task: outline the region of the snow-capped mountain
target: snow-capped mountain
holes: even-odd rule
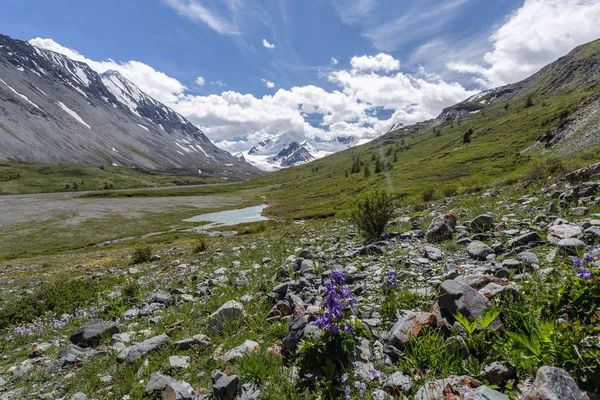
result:
[[[365,143],[365,140],[358,140],[353,137],[348,137],[340,136],[333,140],[329,141],[312,141],[301,138],[287,132],[284,132],[271,138],[265,139],[253,144],[247,152],[241,153],[246,160],[261,169],[268,171],[272,171],[284,168],[303,164],[359,144]]]
[[[154,169],[177,168],[196,170],[230,179],[245,179],[261,173],[255,167],[216,147],[200,130],[178,113],[147,95],[117,72],[111,71],[99,75],[86,64],[72,60],[66,56],[0,35],[0,159],[53,164],[81,163],[141,166]]]

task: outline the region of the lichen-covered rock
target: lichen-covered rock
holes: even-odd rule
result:
[[[238,322],[244,317],[245,313],[243,306],[238,302],[234,300],[231,300],[222,305],[217,311],[210,315],[209,320],[209,329],[212,331],[219,331],[223,330],[225,326],[233,325]]]
[[[528,390],[524,392],[521,398],[523,400],[588,400],[587,396],[583,391],[579,389],[576,383],[570,375],[565,371],[559,368],[548,366],[544,366],[537,371],[536,378],[532,386]]]

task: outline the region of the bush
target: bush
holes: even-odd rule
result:
[[[208,248],[208,243],[205,237],[206,236],[199,236],[194,243],[192,251],[194,253],[200,253],[206,251]]]
[[[455,186],[451,185],[447,185],[443,187],[442,192],[444,197],[451,197],[457,195],[457,190]]]
[[[435,186],[429,186],[425,188],[424,188],[421,194],[421,195],[423,202],[428,202],[436,199],[436,191],[434,187]]]
[[[134,264],[138,264],[150,261],[150,260],[152,256],[152,251],[150,246],[142,246],[144,247],[139,247],[134,250],[132,262]]]
[[[392,196],[388,194],[386,190],[376,190],[363,199],[358,201],[352,213],[351,218],[352,223],[356,225],[360,234],[367,239],[378,239],[384,231],[387,224],[392,217],[394,212],[394,202]]]

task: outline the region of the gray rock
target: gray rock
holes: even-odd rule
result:
[[[131,319],[136,318],[140,315],[140,311],[139,309],[134,307],[134,308],[129,309],[124,312],[124,319]]]
[[[529,266],[539,265],[539,261],[538,256],[531,252],[522,252],[518,254],[519,259],[525,264]]]
[[[444,258],[444,254],[439,248],[429,245],[424,245],[421,249],[423,256],[433,261],[439,261],[443,259]]]
[[[575,238],[582,234],[583,230],[579,226],[571,224],[563,224],[559,225],[555,225],[548,228],[548,233],[547,240],[552,243],[558,243],[562,239],[571,238]]]
[[[259,348],[260,348],[260,344],[254,341],[250,340],[245,340],[243,344],[227,352],[220,357],[221,360],[228,362],[235,361],[253,353],[258,352]]]
[[[165,375],[160,372],[155,372],[151,374],[151,375],[145,388],[145,391],[148,392],[164,390],[168,385],[176,381],[176,380],[169,376]]]
[[[493,227],[493,222],[494,220],[492,216],[485,214],[483,214],[476,217],[471,223],[471,230],[474,232],[485,232],[491,230]]]
[[[432,221],[425,235],[425,238],[430,241],[441,241],[451,239],[453,231],[441,218],[439,218]]]
[[[472,378],[465,376],[455,376],[437,380],[431,380],[424,383],[418,390],[415,397],[416,400],[443,400],[447,399],[444,392],[449,389],[460,394],[464,393],[460,389],[469,389],[481,386],[482,384]]]
[[[175,381],[168,384],[168,385],[163,393],[163,400],[195,400],[195,393],[192,387],[189,383],[182,381]]]
[[[529,232],[518,236],[508,242],[508,247],[513,247],[524,246],[532,242],[540,241],[540,238],[537,232]]]
[[[70,397],[70,400],[88,400],[88,396],[84,393],[82,392],[78,392],[74,394]]]
[[[172,300],[171,295],[164,291],[160,290],[150,294],[147,299],[148,304],[149,303],[159,303],[168,306],[171,304]]]
[[[506,362],[494,362],[483,367],[483,369],[480,375],[480,378],[488,382],[489,384],[499,386],[503,386],[510,380],[516,378],[517,374],[516,367],[509,362],[505,361]]]
[[[409,394],[412,386],[412,382],[410,377],[402,372],[398,371],[386,377],[385,381],[383,385],[384,390],[389,393],[396,397],[400,397],[401,394]]]
[[[481,260],[485,260],[489,255],[494,254],[493,250],[485,244],[479,241],[471,241],[467,247],[467,251],[470,257],[474,259]]]
[[[282,345],[282,352],[284,353],[291,352],[295,351],[300,341],[304,335],[304,331],[307,324],[307,319],[303,316],[298,316],[292,320],[292,322],[289,326],[287,334],[283,340]]]
[[[532,386],[522,395],[521,399],[526,400],[588,400],[587,395],[577,387],[576,383],[566,371],[556,367],[544,366],[537,371],[536,378]]]
[[[467,400],[509,400],[511,399],[502,393],[492,389],[486,386],[480,386],[472,392],[465,395],[464,399]]]
[[[501,265],[502,267],[510,270],[519,270],[522,264],[520,261],[512,259],[507,259],[503,261]]]
[[[83,346],[89,346],[94,347],[100,344],[104,338],[110,338],[112,335],[120,332],[118,325],[114,322],[110,321],[96,320],[90,320],[71,335],[70,340],[73,344]]]
[[[64,358],[68,356],[72,356],[80,359],[84,359],[91,356],[96,355],[98,352],[93,349],[80,347],[73,344],[69,344],[69,345],[59,351],[58,356],[59,359]]]
[[[437,324],[437,318],[435,314],[424,312],[401,311],[399,319],[393,326],[390,331],[390,344],[393,346],[402,350],[409,342],[411,337],[417,337],[421,335],[426,327],[435,327]]]
[[[217,311],[210,315],[209,320],[209,329],[213,331],[221,331],[225,326],[229,326],[237,323],[244,317],[245,313],[243,306],[239,303],[237,301],[231,300],[222,305]]]
[[[125,348],[119,353],[117,357],[119,361],[126,361],[130,363],[135,362],[139,358],[144,356],[149,353],[157,350],[169,343],[170,339],[166,334],[161,334],[129,347]]]
[[[438,303],[442,317],[454,324],[455,319],[454,316],[459,312],[472,320],[483,315],[488,303],[488,299],[479,293],[466,283],[456,280],[450,280],[442,283],[439,288],[440,296],[438,299]]]
[[[239,382],[239,378],[235,375],[229,376],[219,371],[213,371],[212,376],[213,392],[216,399],[221,400],[230,400],[234,399],[237,393],[238,389]]]
[[[179,351],[184,351],[193,348],[200,350],[206,349],[210,347],[210,339],[207,335],[199,334],[192,337],[181,340],[174,343]]]
[[[190,364],[190,357],[188,356],[170,356],[168,359],[169,367],[175,369],[185,369],[189,368]]]
[[[578,239],[572,238],[568,238],[562,239],[558,242],[558,252],[565,255],[576,255],[580,252],[585,250],[586,244],[582,241]]]

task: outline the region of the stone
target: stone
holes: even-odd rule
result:
[[[239,378],[235,375],[229,376],[219,371],[213,371],[212,376],[212,381],[214,397],[218,400],[233,400],[237,394],[239,382]]]
[[[123,315],[125,320],[136,318],[140,315],[140,310],[137,308],[133,308],[126,310]]]
[[[483,367],[480,377],[482,380],[486,381],[491,385],[500,386],[504,386],[508,381],[517,377],[517,371],[515,366],[509,362],[506,361],[502,362],[494,362]]]
[[[145,391],[148,392],[164,390],[168,385],[176,381],[176,380],[169,376],[165,375],[160,372],[155,372],[151,374],[151,375],[145,388]]]
[[[260,344],[254,341],[250,340],[245,340],[243,344],[225,353],[220,359],[226,362],[230,362],[235,361],[253,353],[257,353],[260,348]]]
[[[494,254],[493,250],[485,244],[479,241],[472,241],[467,247],[467,251],[470,257],[477,260],[485,260],[489,255]]]
[[[581,252],[585,250],[586,244],[582,241],[578,239],[572,238],[568,238],[562,239],[558,242],[558,253],[565,255],[576,255]]]
[[[425,238],[430,241],[441,241],[451,239],[453,231],[443,220],[438,218],[433,221],[430,225],[425,235]]]
[[[570,375],[565,371],[559,368],[549,366],[545,366],[538,369],[535,380],[532,386],[524,392],[521,398],[523,400],[588,400],[587,396],[583,391],[579,389],[576,383]]]
[[[412,382],[410,377],[402,372],[398,371],[391,375],[387,376],[384,382],[383,386],[384,390],[392,395],[396,398],[400,397],[401,395],[405,395],[409,394],[412,386]]]
[[[69,344],[68,346],[60,350],[58,354],[58,359],[65,358],[71,356],[75,357],[79,359],[84,359],[91,356],[96,355],[98,352],[93,349],[89,348],[84,348],[73,344]]]
[[[426,327],[435,327],[437,324],[437,318],[435,314],[424,312],[401,311],[399,319],[393,326],[390,331],[390,344],[402,350],[409,342],[411,337],[417,337],[424,333]]]
[[[153,337],[142,342],[126,348],[119,352],[117,359],[120,361],[126,361],[130,363],[134,362],[139,358],[144,356],[147,354],[157,350],[169,343],[170,339],[166,334],[162,334],[157,336]]]
[[[525,233],[518,236],[513,239],[509,240],[508,245],[510,247],[514,247],[525,246],[532,242],[540,241],[540,238],[537,232],[527,232],[529,233]]]
[[[511,399],[502,393],[492,389],[486,386],[480,386],[474,391],[465,395],[464,399],[467,400],[509,400]]]
[[[170,356],[168,359],[169,367],[175,369],[185,369],[189,368],[190,364],[190,357],[188,356]]]
[[[440,261],[444,258],[444,254],[439,248],[432,246],[428,245],[424,245],[421,249],[422,254],[427,258],[433,261]]]
[[[304,331],[307,324],[307,319],[303,316],[299,316],[294,318],[289,326],[287,334],[283,340],[282,345],[282,350],[284,354],[290,352],[294,352],[296,349],[300,341],[304,335]]]
[[[70,397],[70,400],[88,400],[88,396],[84,393],[82,392],[78,392],[74,394]]]
[[[471,320],[475,319],[482,316],[487,306],[488,299],[467,284],[456,279],[443,282],[439,289],[440,295],[438,299],[438,303],[442,317],[446,319],[453,324],[455,320],[454,316],[459,312]]]
[[[217,311],[210,315],[209,320],[209,329],[213,331],[219,331],[223,330],[224,326],[232,325],[237,323],[245,316],[245,311],[242,305],[235,300],[231,300],[222,305]]]
[[[100,344],[104,338],[110,338],[112,335],[120,332],[118,325],[112,321],[105,321],[97,319],[89,321],[73,333],[70,337],[71,343],[81,346],[89,346],[94,347]]]
[[[179,351],[183,351],[188,350],[192,348],[200,350],[206,349],[210,347],[210,339],[207,335],[199,334],[192,337],[184,339],[176,342],[174,344]]]
[[[582,234],[583,230],[579,226],[570,224],[563,224],[559,225],[555,225],[548,228],[548,233],[547,240],[552,243],[558,243],[561,239],[570,238],[575,238]]]
[[[471,223],[471,230],[474,232],[484,232],[488,231],[492,229],[494,220],[492,216],[485,214],[483,214],[476,217]]]
[[[147,301],[149,303],[157,303],[162,304],[166,306],[170,305],[172,301],[171,295],[165,291],[159,290],[153,293],[152,293],[148,296]]]
[[[463,396],[465,390],[473,390],[479,387],[483,386],[483,384],[473,378],[465,376],[452,376],[447,378],[435,380],[431,380],[424,383],[418,390],[415,397],[416,400],[445,400],[449,398],[461,398],[452,396],[453,395]]]
[[[175,381],[168,384],[168,385],[163,393],[163,400],[195,400],[195,393],[192,387],[189,383],[182,381]]]
[[[522,252],[518,254],[519,259],[526,265],[529,266],[539,265],[539,261],[538,256],[531,252]]]

